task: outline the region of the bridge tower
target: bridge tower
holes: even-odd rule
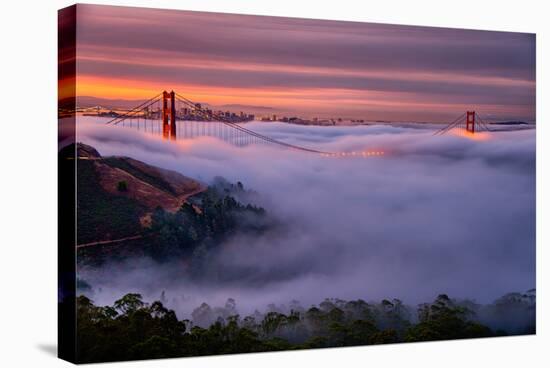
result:
[[[466,120],[466,130],[472,133],[476,132],[475,131],[475,111],[467,111]]]
[[[163,135],[164,137],[174,139],[176,138],[176,115],[175,96],[175,92],[171,91],[170,93],[163,91],[162,98],[162,113]]]

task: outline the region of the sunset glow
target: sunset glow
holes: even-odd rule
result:
[[[261,107],[274,113],[308,117],[411,121],[445,121],[468,109],[474,109],[501,119],[534,120],[535,77],[534,72],[534,35],[525,34],[430,28],[237,15],[115,7],[108,8],[78,5],[79,19],[77,61],[77,95],[114,100],[145,100],[164,90],[174,90],[190,99],[215,106],[237,105],[252,113],[261,113]]]

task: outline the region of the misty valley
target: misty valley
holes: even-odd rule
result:
[[[325,158],[264,146],[232,147],[207,136],[169,144],[142,132],[109,132],[93,118],[82,121],[80,143],[66,149],[77,152],[78,209],[77,256],[78,356],[85,362],[268,351],[528,334],[535,333],[536,293],[534,287],[534,130],[509,128],[484,142],[451,135],[442,141],[426,138],[431,126],[411,124],[350,127],[297,127],[274,123],[250,125],[291,142],[322,143],[339,150],[363,149],[365,140],[374,148],[391,147],[383,158]]]

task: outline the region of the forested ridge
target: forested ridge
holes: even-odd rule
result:
[[[115,246],[100,246],[80,249],[78,255],[78,263],[98,266],[107,261],[122,260],[134,257],[147,257],[161,263],[178,259],[187,259],[194,265],[192,270],[197,277],[210,252],[214,252],[222,242],[237,234],[259,235],[268,230],[274,230],[275,220],[268,216],[264,208],[251,203],[246,199],[256,196],[255,192],[244,188],[242,183],[230,183],[219,176],[205,191],[190,198],[175,212],[171,212],[159,207],[152,211],[148,227],[139,231],[143,238]],[[103,218],[103,221],[110,222],[109,218]],[[136,214],[135,223],[139,223]],[[98,194],[94,198],[99,198]]]
[[[318,305],[304,310],[295,300],[291,305],[288,313],[276,311],[273,305],[265,314],[256,313],[243,317],[238,314],[234,299],[229,299],[224,308],[216,310],[205,303],[194,310],[192,320],[179,320],[174,311],[165,307],[161,301],[146,303],[140,294],[127,294],[110,306],[96,306],[85,294],[77,298],[77,314],[78,362],[85,363],[107,361],[176,357],[334,347],[485,337],[535,333],[535,299],[533,290],[525,294],[515,293],[507,294],[490,305],[478,305],[472,302],[453,300],[443,293],[430,303],[420,304],[415,311],[398,300],[383,300],[379,303],[368,303],[362,300],[345,301],[338,299],[327,299]],[[516,315],[530,316],[508,330],[491,327],[479,322],[478,315],[491,314],[497,323],[508,321]]]

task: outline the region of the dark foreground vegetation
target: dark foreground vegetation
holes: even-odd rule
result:
[[[225,307],[217,310],[204,303],[193,312],[193,320],[178,320],[175,311],[167,309],[159,300],[147,305],[139,294],[127,294],[111,306],[99,307],[84,295],[78,297],[77,322],[78,347],[77,354],[79,363],[208,355],[334,347],[485,337],[535,333],[535,301],[534,290],[524,294],[514,293],[506,295],[489,305],[482,306],[471,302],[454,301],[445,295],[439,295],[434,302],[420,305],[415,311],[398,300],[384,300],[380,303],[367,303],[363,300],[347,301],[336,299],[327,299],[319,305],[304,309],[296,302],[287,314],[272,309],[263,315],[259,313],[241,318],[237,313],[234,300],[229,299]],[[496,321],[496,328],[480,323],[479,318],[485,319],[490,324]],[[208,326],[199,327],[206,321]],[[505,329],[498,329],[499,323]]]
[[[227,239],[236,234],[249,234],[258,235],[270,228],[270,222],[264,209],[248,203],[244,204],[235,198],[241,193],[247,193],[240,182],[234,191],[227,190],[217,185],[210,185],[206,191],[192,198],[187,202],[175,213],[168,212],[160,208],[156,209],[152,216],[152,224],[148,232],[154,235],[147,246],[149,256],[157,261],[169,260],[181,257],[186,258],[191,257],[192,264],[202,264],[206,254]]]

